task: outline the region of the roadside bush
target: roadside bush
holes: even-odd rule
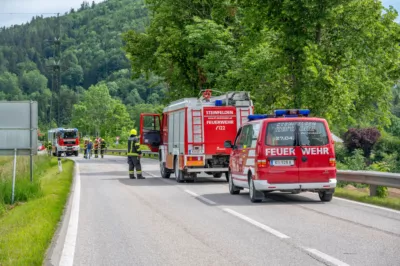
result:
[[[374,147],[372,154],[372,158],[374,162],[377,162],[390,160],[391,163],[389,169],[390,167],[390,172],[400,172],[400,157],[397,152],[400,152],[400,138],[393,136],[389,135],[383,137],[378,141]],[[388,156],[392,156],[393,157],[388,157]]]
[[[349,156],[345,146],[341,143],[335,143],[334,147],[335,149],[336,162],[339,163],[344,163],[345,158]]]
[[[343,159],[343,163],[339,162],[337,164],[337,168],[340,170],[366,170],[367,168],[366,164],[366,160],[361,149],[357,149],[352,152],[352,155]],[[366,184],[362,184],[350,182],[342,181],[338,181],[337,187],[344,187],[348,185],[351,185],[358,188],[363,188],[368,186]]]
[[[363,149],[364,154],[368,159],[375,144],[381,136],[380,131],[376,128],[350,128],[344,135],[344,143],[348,151],[352,152],[357,149]]]
[[[348,168],[350,170],[366,170],[367,166],[366,165],[364,154],[364,153],[361,149],[357,149],[353,151],[351,156],[344,159],[344,163]]]

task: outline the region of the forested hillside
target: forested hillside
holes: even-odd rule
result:
[[[163,84],[156,78],[152,77],[147,80],[142,77],[131,80],[130,61],[126,58],[120,33],[133,29],[141,33],[149,23],[148,12],[142,0],[110,0],[99,4],[84,2],[78,10],[71,10],[59,18],[50,18],[34,17],[29,24],[0,29],[0,100],[22,100],[31,99],[39,101],[39,116],[42,129],[50,126],[50,119],[53,119],[52,127],[58,122],[58,93],[52,89],[52,65],[55,52],[53,41],[61,32],[61,105],[59,126],[75,126],[90,132],[100,129],[98,120],[92,120],[97,116],[105,116],[108,114],[99,111],[98,106],[103,107],[113,114],[119,112],[124,121],[116,121],[118,115],[111,118],[119,126],[132,127],[132,119],[125,120],[127,110],[133,119],[137,116],[138,110],[151,109],[159,104],[164,95]],[[101,87],[97,86],[91,89],[91,94],[85,93],[89,87],[103,82],[106,86]],[[76,109],[73,124],[71,120],[73,115],[73,105],[79,103]],[[97,105],[89,109],[90,101],[98,101]],[[92,94],[103,95],[92,100]],[[113,130],[121,130],[113,126]],[[83,105],[86,109],[78,108]]]

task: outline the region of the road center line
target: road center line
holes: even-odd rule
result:
[[[208,199],[193,192],[189,190],[183,190],[187,193],[195,197],[195,198],[199,198],[198,199],[211,205],[216,205],[216,203],[215,202]]]
[[[80,189],[81,191],[80,177],[79,164],[75,160],[75,183],[71,212],[67,231],[64,245],[61,256],[59,266],[71,266],[73,265],[76,242],[78,230],[79,212],[80,204]]]
[[[233,210],[228,208],[224,208],[223,210],[235,216],[252,224],[280,238],[286,239],[290,237],[274,229],[252,219],[248,217]]]
[[[305,248],[305,250],[312,254],[321,258],[326,261],[331,263],[337,266],[349,266],[349,265],[341,261],[326,254],[315,249],[309,248]]]

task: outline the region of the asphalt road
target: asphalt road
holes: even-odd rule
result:
[[[59,255],[63,252],[63,265],[92,265],[274,265],[400,265],[400,212],[386,210],[335,198],[329,203],[322,203],[316,194],[304,193],[297,195],[273,193],[262,203],[257,204],[251,203],[246,190],[237,195],[230,195],[225,178],[216,179],[211,177],[199,178],[198,182],[178,184],[174,179],[160,179],[158,161],[149,159],[141,159],[146,180],[129,180],[128,176],[126,158],[108,156],[104,159],[85,160],[78,157],[80,188],[75,187],[75,194],[70,203],[72,211],[65,216],[65,221],[51,259],[53,265],[58,265]]]

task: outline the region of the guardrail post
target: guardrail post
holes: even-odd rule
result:
[[[370,186],[369,190],[370,188],[370,196],[373,197],[371,196],[376,196],[377,194],[377,185],[370,185],[369,188]]]

